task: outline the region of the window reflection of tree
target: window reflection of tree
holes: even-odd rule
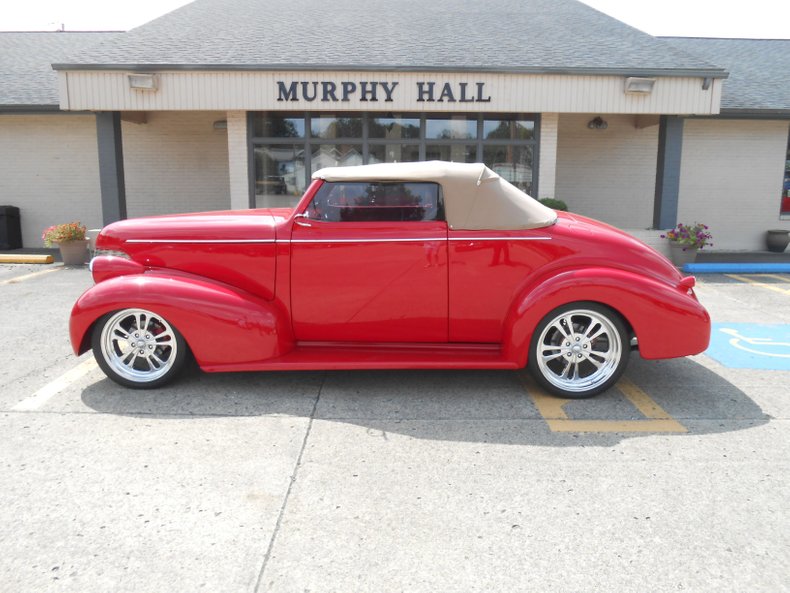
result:
[[[320,138],[336,139],[337,138],[362,138],[362,122],[361,117],[339,117],[333,120],[322,130],[318,127],[313,129],[313,135]],[[325,122],[327,118],[315,118],[314,121],[320,125],[323,119]]]
[[[400,139],[418,139],[420,132],[419,120],[411,119],[385,118],[375,118],[370,121],[370,125],[369,138]]]
[[[293,119],[289,119],[275,116],[263,120],[263,131],[261,135],[265,136],[281,138],[292,138],[301,137],[302,135],[297,128]]]

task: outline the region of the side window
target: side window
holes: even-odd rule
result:
[[[309,219],[333,222],[392,222],[445,220],[440,186],[435,183],[420,182],[416,183],[406,183],[328,182],[323,184],[306,211]]]

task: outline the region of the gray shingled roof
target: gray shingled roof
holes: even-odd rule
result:
[[[676,47],[722,66],[730,72],[730,76],[724,83],[721,107],[723,112],[758,111],[790,112],[790,40],[729,39],[723,38],[689,38],[667,37],[666,41]]]
[[[677,75],[687,73],[722,76],[725,72],[666,43],[573,0],[199,0],[160,18],[55,65],[59,69],[141,69],[156,67],[203,69],[383,69],[655,74]]]
[[[62,32],[0,32],[0,109],[34,109],[57,108],[59,103],[57,73],[51,68],[51,63],[62,60],[66,55],[79,51],[104,39],[119,37],[119,33],[96,32],[86,33]]]

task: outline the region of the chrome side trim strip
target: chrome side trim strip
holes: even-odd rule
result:
[[[307,239],[277,240],[278,243],[392,243],[415,242],[428,242],[445,241],[446,237],[426,237],[424,238],[392,238],[370,239]]]
[[[534,237],[453,237],[449,238],[441,237],[408,238],[352,239],[240,239],[218,240],[162,239],[128,239],[125,243],[142,244],[263,244],[286,243],[392,243],[438,241],[465,241],[469,242],[480,241],[530,241],[551,240],[551,237],[541,236]]]
[[[234,239],[212,240],[197,240],[163,239],[130,239],[125,242],[140,244],[140,243],[149,244],[169,243],[184,244],[227,244],[250,243],[272,244],[275,243],[275,239]]]
[[[448,239],[451,241],[526,241],[547,240],[551,240],[553,237],[543,236],[535,236],[533,237],[452,237]]]

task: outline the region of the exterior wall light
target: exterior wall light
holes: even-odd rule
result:
[[[226,130],[227,128],[227,120],[217,120],[213,122],[213,128],[216,130]]]
[[[599,116],[597,116],[588,122],[587,127],[590,129],[602,130],[608,128],[608,123]]]
[[[155,74],[128,74],[129,87],[132,89],[144,91],[156,91],[158,88],[158,76]]]
[[[624,93],[637,93],[648,94],[652,92],[656,79],[654,78],[630,77],[625,78],[625,84]]]

